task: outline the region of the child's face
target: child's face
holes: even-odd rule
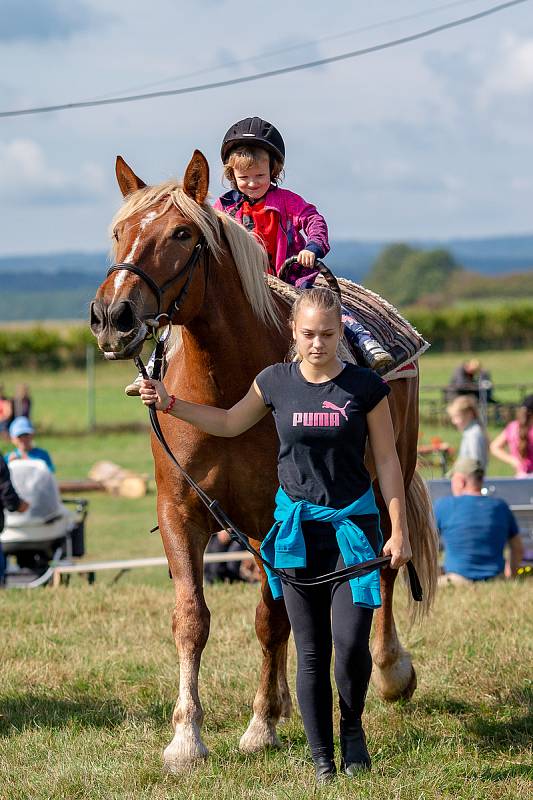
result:
[[[450,414],[450,419],[453,425],[460,431],[464,430],[473,419],[473,415],[467,411],[457,412]]]
[[[27,452],[32,449],[33,445],[33,438],[32,434],[23,434],[17,437],[12,437],[12,442],[16,448],[23,452]]]
[[[259,152],[254,163],[245,169],[233,168],[235,180],[238,190],[252,199],[258,199],[264,196],[270,187],[270,162],[268,154]]]

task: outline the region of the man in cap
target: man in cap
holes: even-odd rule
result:
[[[451,471],[451,484],[452,496],[441,498],[435,502],[435,513],[437,525],[445,553],[444,564],[445,574],[438,579],[440,584],[467,584],[505,576],[504,548],[509,545],[509,576],[515,576],[523,556],[523,547],[516,521],[508,505],[503,499],[482,494],[484,471],[480,462],[471,458],[458,458]]]
[[[55,472],[55,468],[48,451],[35,446],[33,441],[34,429],[27,417],[21,416],[15,418],[9,427],[9,434],[15,449],[6,455],[5,460],[9,463],[17,459],[41,459],[46,463],[51,472]]]

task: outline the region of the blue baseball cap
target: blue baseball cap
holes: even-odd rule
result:
[[[33,434],[34,430],[28,418],[24,416],[20,416],[15,418],[9,427],[9,435],[14,438],[27,434]]]

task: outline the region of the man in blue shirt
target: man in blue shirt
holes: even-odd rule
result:
[[[500,498],[481,495],[484,473],[479,461],[464,457],[458,459],[453,468],[451,480],[452,496],[441,498],[435,502],[435,513],[437,525],[445,552],[444,565],[445,574],[440,578],[439,584],[454,583],[462,584],[493,579],[505,575],[504,548],[509,544],[510,556],[510,576],[515,576],[523,556],[523,547],[516,521],[507,503]]]
[[[44,460],[51,472],[55,472],[55,467],[47,450],[33,446],[33,440],[34,430],[28,418],[21,416],[14,419],[9,428],[9,432],[12,443],[16,448],[5,456],[5,461],[9,463],[14,460],[23,458]]]

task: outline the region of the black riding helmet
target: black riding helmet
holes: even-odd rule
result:
[[[251,117],[239,121],[231,126],[224,137],[221,148],[221,159],[224,164],[229,156],[230,150],[240,145],[257,145],[284,162],[285,158],[285,147],[283,139],[278,130],[270,123],[258,117]]]

